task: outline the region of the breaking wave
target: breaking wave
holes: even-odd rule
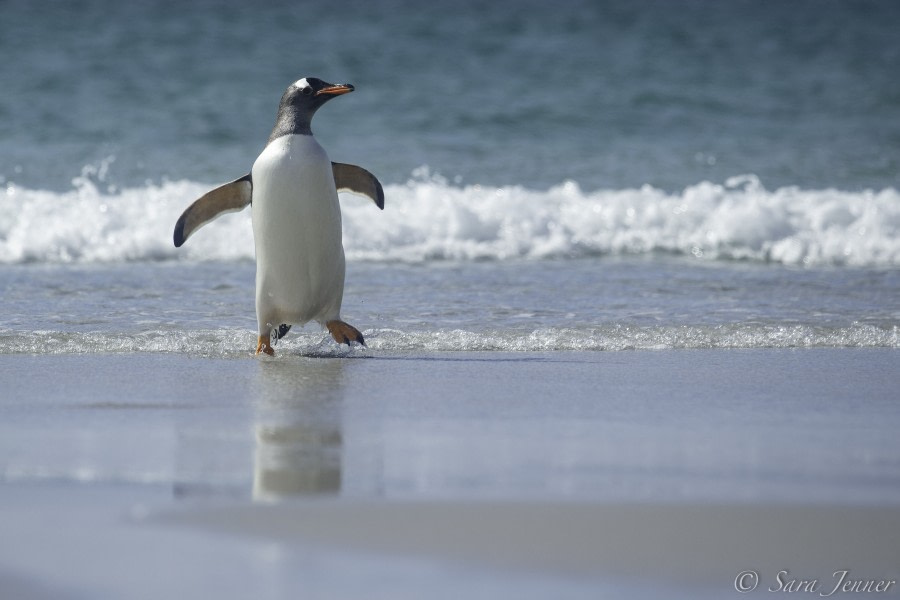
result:
[[[344,243],[348,260],[423,262],[437,260],[493,260],[657,253],[683,255],[703,260],[751,260],[793,265],[900,266],[900,192],[892,188],[865,191],[807,190],[794,187],[767,190],[755,176],[734,177],[723,184],[701,182],[674,194],[647,186],[634,189],[585,191],[572,181],[542,191],[515,187],[456,186],[423,170],[406,184],[386,186],[386,209],[381,213],[368,201],[352,196],[343,197]],[[10,183],[0,193],[0,264],[182,260],[253,260],[254,253],[249,211],[224,216],[195,234],[182,249],[173,248],[173,225],[183,209],[212,186],[201,182],[175,181],[119,190],[102,188],[93,176],[75,178],[71,191],[57,192],[24,189]]]

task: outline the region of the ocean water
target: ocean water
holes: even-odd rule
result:
[[[141,189],[163,181],[223,182],[246,172],[267,138],[282,90],[303,74],[356,84],[358,93],[331,104],[316,116],[316,134],[333,157],[366,165],[387,184],[403,184],[424,164],[454,183],[544,191],[572,180],[586,191],[639,189],[645,185],[678,193],[706,181],[720,184],[737,175],[756,174],[769,191],[794,186],[807,190],[882,191],[900,182],[900,81],[900,42],[894,32],[900,10],[893,2],[803,0],[787,3],[688,1],[678,3],[568,0],[551,5],[535,0],[483,3],[468,0],[424,6],[410,0],[247,3],[200,1],[179,7],[163,0],[123,3],[94,0],[40,4],[12,0],[2,3],[0,130],[0,177],[20,189],[65,192],[84,167],[112,158],[102,189]]]
[[[900,40],[894,31],[900,8],[885,2],[683,2],[448,3],[425,7],[409,2],[268,3],[254,8],[242,3],[114,3],[95,1],[42,5],[13,1],[2,4],[0,133],[0,273],[4,309],[0,319],[0,352],[194,352],[229,355],[252,346],[253,246],[248,211],[209,224],[179,250],[170,241],[179,212],[208,188],[246,173],[265,142],[282,88],[304,74],[354,83],[358,91],[320,110],[313,128],[333,159],[364,165],[386,184],[385,212],[354,196],[343,197],[345,246],[349,265],[344,314],[364,331],[373,350],[532,350],[738,347],[897,347],[900,319]],[[327,351],[317,327],[306,327],[283,342],[301,353]]]

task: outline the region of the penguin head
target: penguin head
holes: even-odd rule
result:
[[[353,91],[354,87],[349,84],[332,84],[317,78],[310,77],[299,80],[288,86],[281,99],[276,124],[269,141],[286,134],[304,134],[311,135],[310,123],[315,112],[330,99]]]
[[[305,109],[312,113],[329,100],[337,96],[354,91],[354,87],[349,84],[332,84],[316,78],[302,78],[288,87],[283,98],[288,100],[294,106]]]

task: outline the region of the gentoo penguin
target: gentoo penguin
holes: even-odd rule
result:
[[[188,207],[178,220],[174,232],[174,245],[179,248],[195,230],[222,214],[240,210],[250,204],[256,254],[256,308],[258,323],[257,353],[274,355],[273,342],[287,333],[291,325],[315,321],[326,327],[337,343],[365,342],[360,331],[340,319],[345,273],[341,218],[337,190],[349,191],[370,197],[381,210],[384,205],[383,189],[376,177],[358,166],[332,162],[312,134],[311,121],[316,111],[331,98],[354,91],[350,84],[332,84],[309,76],[290,84],[281,98],[276,121],[266,146],[247,175],[210,191]]]

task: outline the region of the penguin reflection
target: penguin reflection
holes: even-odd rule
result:
[[[300,423],[274,424],[256,423],[256,445],[254,467],[253,498],[257,500],[275,500],[290,496],[339,492],[341,485],[341,463],[342,441],[339,429],[325,430],[318,427],[310,427]]]
[[[253,500],[272,501],[294,496],[338,493],[341,488],[343,443],[341,429],[341,402],[343,395],[341,380],[342,360],[324,360],[277,363],[260,363],[259,384],[254,387],[259,394],[256,403]]]

